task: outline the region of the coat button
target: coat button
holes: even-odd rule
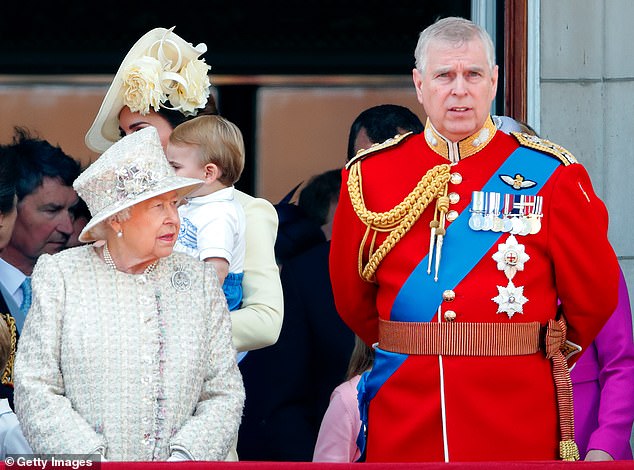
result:
[[[450,204],[457,204],[460,200],[460,196],[459,194],[455,192],[452,192],[448,194],[448,196]]]
[[[449,302],[453,301],[455,298],[455,292],[452,290],[446,290],[442,292],[442,297],[444,301]]]
[[[450,182],[453,184],[460,184],[462,181],[462,176],[460,173],[456,172],[455,172],[450,175]]]
[[[447,310],[444,314],[444,317],[446,321],[450,322],[455,320],[457,315],[456,314],[455,312],[451,310]]]
[[[458,211],[452,210],[448,212],[447,213],[446,217],[449,222],[450,222],[454,221],[459,215]]]

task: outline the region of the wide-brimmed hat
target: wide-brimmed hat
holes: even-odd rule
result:
[[[198,110],[205,107],[210,93],[210,84],[208,73],[210,68],[200,56],[206,52],[207,46],[203,43],[194,46],[173,32],[174,27],[169,29],[163,28],[155,28],[143,35],[132,47],[123,60],[107,92],[95,119],[85,137],[86,146],[97,152],[103,152],[121,137],[119,129],[118,116],[123,106],[128,106],[132,112],[138,112],[144,115],[152,110],[157,111],[162,107],[179,111],[188,116],[197,114]]]
[[[148,127],[129,135],[116,142],[85,170],[80,175],[73,183],[73,187],[88,206],[92,217],[79,236],[80,241],[89,242],[97,239],[93,231],[95,227],[105,221],[111,216],[138,203],[165,193],[176,190],[181,198],[200,187],[202,180],[177,176],[165,157],[157,130],[153,127]]]

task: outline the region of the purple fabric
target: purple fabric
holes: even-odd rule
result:
[[[571,371],[574,398],[575,434],[582,460],[588,450],[597,449],[607,452],[616,460],[632,459],[630,439],[634,417],[634,342],[632,330],[632,317],[628,292],[624,278],[621,271],[619,289],[619,302],[615,311],[594,341],[583,353]]]

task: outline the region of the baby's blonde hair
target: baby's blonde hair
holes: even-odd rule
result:
[[[222,184],[231,185],[238,181],[244,168],[245,160],[245,150],[243,137],[239,128],[227,119],[217,115],[206,115],[197,117],[178,125],[170,135],[169,142],[175,145],[194,145],[199,147],[203,166],[211,162],[220,168],[222,174],[218,179]]]

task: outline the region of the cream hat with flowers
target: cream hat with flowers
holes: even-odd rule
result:
[[[95,119],[84,139],[88,148],[101,153],[120,138],[118,116],[123,106],[128,106],[132,112],[138,112],[144,115],[149,113],[152,108],[156,112],[162,107],[179,111],[187,116],[197,114],[198,110],[205,107],[210,93],[209,66],[199,57],[207,51],[206,45],[202,42],[195,47],[174,33],[173,28],[154,28],[140,38],[132,47],[123,60],[107,92]]]
[[[177,176],[165,157],[157,130],[153,127],[148,127],[124,137],[109,148],[74,181],[73,186],[77,193],[86,203],[91,213],[92,217],[79,236],[80,241],[89,242],[97,239],[93,231],[96,226],[105,221],[111,216],[138,203],[165,193],[176,190],[182,198],[203,184],[202,180]]]

